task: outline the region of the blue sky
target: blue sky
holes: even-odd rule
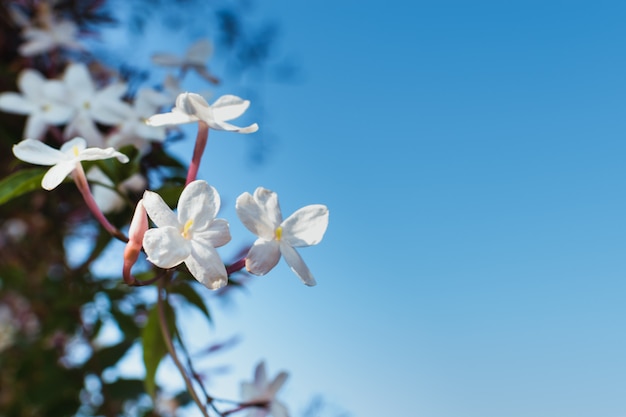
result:
[[[255,278],[249,292],[236,297],[237,308],[219,310],[216,330],[206,329],[207,338],[242,334],[242,344],[208,364],[231,363],[233,372],[209,388],[236,397],[240,378],[249,378],[258,359],[265,358],[271,375],[286,368],[292,375],[282,396],[296,416],[314,393],[354,416],[495,417],[626,417],[626,261],[625,135],[626,121],[626,4],[618,1],[391,1],[381,2],[333,1],[304,2],[277,0],[259,6],[258,14],[276,19],[281,25],[280,47],[303,68],[301,82],[263,85],[264,120],[260,127],[277,136],[265,166],[245,166],[250,137],[212,132],[200,175],[220,190],[236,241],[250,241],[254,238],[238,223],[232,206],[237,195],[261,185],[278,192],[285,216],[306,204],[323,203],[330,208],[330,227],[321,245],[300,251],[318,280],[318,287],[305,288],[283,262],[266,277]]]

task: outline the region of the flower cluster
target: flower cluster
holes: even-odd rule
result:
[[[54,3],[43,1],[31,11],[27,6],[9,6],[10,16],[21,31],[23,42],[17,50],[26,62],[51,62],[60,56],[66,60],[44,71],[28,67],[22,69],[17,76],[17,91],[0,91],[0,111],[26,116],[23,134],[12,147],[13,156],[24,162],[49,167],[45,170],[33,169],[44,190],[53,191],[69,177],[75,184],[92,214],[110,235],[125,242],[122,273],[125,282],[130,285],[144,285],[161,280],[160,285],[187,274],[209,289],[216,290],[229,284],[232,274],[243,269],[254,275],[265,275],[277,265],[281,257],[305,285],[312,286],[317,282],[296,249],[319,244],[328,226],[329,212],[326,206],[319,204],[305,206],[284,219],[276,193],[263,187],[238,195],[235,206],[237,217],[257,239],[238,261],[226,266],[217,250],[232,240],[229,222],[219,216],[221,201],[218,191],[206,181],[196,178],[210,130],[247,134],[255,133],[259,128],[257,123],[233,124],[233,120],[243,116],[251,102],[231,94],[220,96],[210,104],[202,95],[181,90],[182,77],[191,70],[213,85],[219,82],[206,65],[214,47],[207,39],[200,39],[182,54],[159,53],[151,56],[154,64],[179,71],[177,76],[168,74],[160,87],[133,89],[128,80],[94,60],[84,58],[85,48],[79,39],[82,29],[77,23],[55,12]],[[198,133],[184,184],[180,174],[169,181],[177,192],[178,201],[174,210],[171,192],[165,196],[167,178],[149,176],[159,169],[146,162],[153,153],[161,152],[175,133],[177,125],[197,123]],[[264,362],[256,367],[254,381],[242,385],[242,408],[250,408],[250,416],[288,417],[287,408],[274,397],[288,376],[282,371],[271,383],[267,380]],[[9,309],[0,303],[0,351],[12,345],[15,331]],[[143,253],[150,266],[153,281],[142,281],[133,276],[132,269]],[[120,219],[135,209],[131,222]],[[16,189],[30,190],[30,184],[20,183]],[[116,212],[111,221],[106,216]],[[128,234],[121,232],[128,225]]]

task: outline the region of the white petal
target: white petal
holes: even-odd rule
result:
[[[192,64],[199,65],[203,65],[210,56],[213,50],[212,43],[207,39],[200,39],[190,46],[187,51],[185,55],[188,62]]]
[[[262,239],[258,239],[251,248],[246,258],[246,267],[249,272],[255,275],[264,275],[270,271],[277,264],[280,259],[280,246],[278,242],[274,240],[269,241]]]
[[[80,111],[74,115],[73,120],[65,127],[64,136],[67,138],[77,136],[81,136],[86,139],[87,143],[93,146],[100,146],[104,143],[103,137],[93,121],[86,112]]]
[[[244,382],[241,385],[241,397],[244,402],[253,400],[261,396],[261,393],[254,383]]]
[[[25,96],[33,100],[39,99],[44,90],[44,85],[46,81],[44,77],[38,72],[34,70],[30,69],[26,69],[20,73],[18,80],[18,88],[23,92]]]
[[[316,282],[310,271],[296,250],[292,247],[285,243],[280,243],[280,251],[283,257],[292,270],[301,280],[304,284],[308,286],[312,286],[316,285]]]
[[[192,240],[191,245],[192,248],[191,255],[184,261],[190,272],[197,280],[208,288],[214,290],[222,287],[226,285],[228,280],[225,267],[215,248],[210,246],[206,246]]]
[[[257,366],[255,369],[254,382],[257,387],[265,387],[265,386],[267,382],[267,375],[266,370],[265,363],[266,362],[262,361],[257,364]]]
[[[72,63],[66,70],[63,78],[65,83],[74,94],[78,94],[82,97],[91,97],[95,91],[95,87],[88,70],[84,64],[80,63]]]
[[[204,120],[212,120],[213,118],[211,109],[207,102],[200,94],[186,92],[179,95],[176,100],[176,108],[180,111],[191,116],[195,116]]]
[[[44,119],[40,114],[34,113],[27,119],[23,137],[37,139],[38,141],[42,139],[48,127],[48,125]]]
[[[90,161],[108,159],[113,158],[117,158],[120,162],[125,163],[129,162],[129,158],[124,154],[115,150],[114,148],[110,147],[105,149],[95,148],[89,148],[84,150],[79,154],[78,159],[81,161]]]
[[[154,228],[146,231],[143,240],[143,246],[147,255],[147,260],[159,267],[167,269],[178,265],[188,258],[191,252],[191,243],[182,237],[178,228],[167,226],[165,227]],[[146,200],[144,195],[144,208]]]
[[[177,217],[158,194],[150,191],[145,191],[143,197],[143,204],[151,220],[159,227],[164,227],[168,226],[173,227],[180,231],[181,226],[178,221]]]
[[[188,184],[182,192],[177,206],[179,223],[184,225],[190,220],[193,222],[189,230],[193,231],[206,229],[217,214],[220,204],[220,197],[216,190],[205,181],[201,180],[197,180]]]
[[[57,187],[76,167],[77,161],[64,161],[50,168],[44,176],[42,180],[42,187],[47,190],[51,190]]]
[[[211,106],[215,120],[226,121],[231,120],[240,116],[246,111],[250,104],[250,101],[242,99],[239,97],[232,95],[225,95],[218,98]]]
[[[275,230],[278,225],[272,222],[268,217],[264,207],[261,207],[251,194],[245,192],[238,197],[236,201],[236,211],[240,220],[250,231],[258,236],[267,240],[272,240],[274,237]]]
[[[328,226],[329,212],[325,205],[309,205],[298,210],[286,219],[281,225],[283,229],[282,239],[286,242],[295,247],[311,246],[319,243],[322,239]]]
[[[254,199],[263,209],[268,220],[274,229],[280,225],[283,220],[278,198],[277,193],[274,192],[263,187],[257,187],[254,193]]]
[[[194,239],[203,242],[216,248],[227,244],[231,239],[228,222],[224,219],[215,219],[209,225],[208,229],[194,233]]]
[[[75,153],[79,153],[84,150],[85,150],[86,146],[86,140],[80,137],[76,137],[64,143],[61,147],[60,151],[65,154],[74,159],[77,155]]]
[[[268,392],[271,396],[273,398],[281,387],[283,386],[289,375],[285,372],[280,372],[268,387]]]
[[[182,59],[175,55],[167,53],[160,53],[152,55],[151,59],[154,64],[164,66],[181,66],[183,62]]]
[[[16,157],[21,160],[27,162],[39,165],[54,165],[60,162],[69,160],[68,158],[64,153],[45,144],[37,140],[31,139],[26,139],[13,146],[13,152]]]
[[[258,124],[255,123],[246,127],[240,127],[230,124],[226,122],[213,120],[206,120],[208,125],[215,130],[227,131],[232,132],[245,134],[248,133],[253,133],[258,131]]]
[[[158,126],[173,125],[190,123],[198,121],[197,117],[190,116],[181,112],[176,109],[173,109],[172,112],[154,115],[147,119],[146,124],[153,126]]]
[[[38,108],[35,103],[26,99],[23,96],[13,92],[8,92],[0,94],[0,110],[11,113],[20,114],[24,115],[33,113],[38,111]]]
[[[277,401],[273,401],[270,405],[270,414],[274,417],[289,417],[288,411],[285,405]]]

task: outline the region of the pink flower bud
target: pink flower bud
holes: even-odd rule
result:
[[[137,204],[129,229],[129,240],[124,251],[124,255],[123,276],[126,283],[130,285],[135,281],[131,274],[132,267],[136,262],[142,247],[142,243],[145,232],[148,230],[148,220],[146,211],[141,199]]]

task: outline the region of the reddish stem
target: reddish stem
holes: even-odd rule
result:
[[[209,126],[204,122],[199,120],[198,125],[198,131],[194,148],[192,160],[189,167],[187,176],[186,181],[186,185],[195,180],[196,179],[202,156],[208,140]]]
[[[128,242],[128,238],[119,230],[108,221],[98,206],[90,190],[82,165],[78,162],[73,174],[73,177],[77,187],[81,193],[89,209],[102,226],[114,237],[124,242]]]
[[[245,267],[246,258],[245,257],[228,266],[226,268],[227,275],[229,276],[235,272],[239,271]]]

